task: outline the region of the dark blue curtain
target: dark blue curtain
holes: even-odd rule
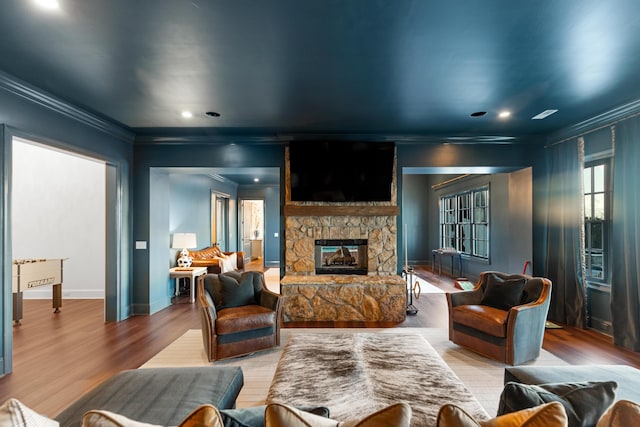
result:
[[[639,275],[640,267],[640,118],[634,117],[616,125],[614,168],[612,239],[612,283],[611,296],[612,320],[614,343],[640,352],[640,302],[639,295],[640,279]]]
[[[582,188],[584,152],[582,139],[575,139],[548,147],[546,151],[548,168],[548,204],[546,259],[545,276],[552,281],[551,300],[548,319],[557,322],[580,327],[586,327],[585,289],[583,284],[584,224],[584,215],[583,211],[584,197]]]

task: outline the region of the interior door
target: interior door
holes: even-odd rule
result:
[[[223,252],[228,250],[227,245],[228,241],[227,239],[229,227],[228,224],[229,223],[228,202],[229,198],[219,194],[212,193],[211,208],[212,215],[211,226],[211,238],[212,244],[218,245]]]
[[[240,204],[241,210],[240,235],[241,235],[242,251],[244,251],[244,259],[245,263],[250,262],[251,248],[251,218],[252,214],[251,201],[245,200],[241,200]]]

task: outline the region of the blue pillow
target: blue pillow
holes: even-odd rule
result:
[[[504,280],[495,274],[490,274],[487,278],[485,287],[481,301],[481,304],[507,311],[512,307],[519,304],[522,298],[523,291],[526,284],[526,278],[516,278]]]
[[[614,381],[592,381],[590,382],[556,383],[533,385],[510,382],[506,384],[500,397],[498,415],[502,415],[541,405],[550,402],[559,402],[565,407],[570,427],[588,427],[595,426],[600,417],[615,400],[615,391],[618,384]]]
[[[219,410],[225,427],[264,427],[265,423],[265,415],[266,405],[237,409],[223,409]],[[327,418],[329,417],[329,409],[325,407],[320,406],[318,407],[297,407],[297,409]]]
[[[223,274],[219,275],[220,284],[219,295],[220,301],[216,301],[217,303],[216,308],[219,309],[235,307],[247,305],[256,304],[255,292],[253,282],[253,276],[249,274],[243,274],[240,278],[240,282],[233,277]]]

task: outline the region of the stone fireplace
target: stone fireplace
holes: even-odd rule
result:
[[[397,273],[397,217],[399,210],[397,204],[396,181],[393,179],[391,201],[329,203],[315,202],[291,202],[289,192],[289,171],[287,170],[286,204],[284,208],[285,222],[285,275],[281,281],[281,291],[284,298],[284,322],[299,321],[356,321],[400,322],[406,319],[406,283]]]

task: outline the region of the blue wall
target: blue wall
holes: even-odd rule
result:
[[[11,280],[11,184],[11,142],[14,135],[102,160],[115,167],[116,193],[121,202],[119,213],[114,210],[107,212],[117,218],[119,234],[119,239],[108,237],[108,242],[118,242],[114,245],[115,261],[120,263],[120,269],[114,268],[106,274],[115,279],[113,283],[119,282],[118,290],[107,287],[108,301],[116,306],[114,310],[108,310],[121,320],[131,315],[132,290],[131,273],[132,200],[130,171],[133,159],[133,134],[115,124],[81,110],[4,73],[0,72],[0,173],[2,191],[0,195],[0,269],[1,274],[0,311],[2,338],[0,342],[0,375],[11,370],[12,313]]]
[[[209,142],[179,143],[149,143],[145,140],[136,144],[134,151],[134,184],[135,202],[133,210],[134,214],[134,241],[148,241],[148,250],[136,250],[133,255],[133,280],[136,285],[133,304],[136,315],[152,313],[169,305],[171,300],[167,298],[168,281],[167,258],[169,251],[169,223],[156,222],[154,209],[163,209],[156,205],[156,199],[163,199],[162,192],[170,193],[169,183],[166,189],[158,186],[153,175],[156,170],[166,173],[173,168],[196,167],[230,168],[243,167],[276,167],[284,169],[284,145],[279,143],[267,144],[217,143],[213,139]],[[237,190],[226,189],[226,193],[233,192],[229,207],[231,212],[237,212]],[[234,231],[229,248],[233,251],[237,238],[237,222],[229,225]],[[208,203],[209,195],[205,200],[197,203]],[[168,210],[168,199],[164,209]],[[202,185],[199,191],[203,193]]]

